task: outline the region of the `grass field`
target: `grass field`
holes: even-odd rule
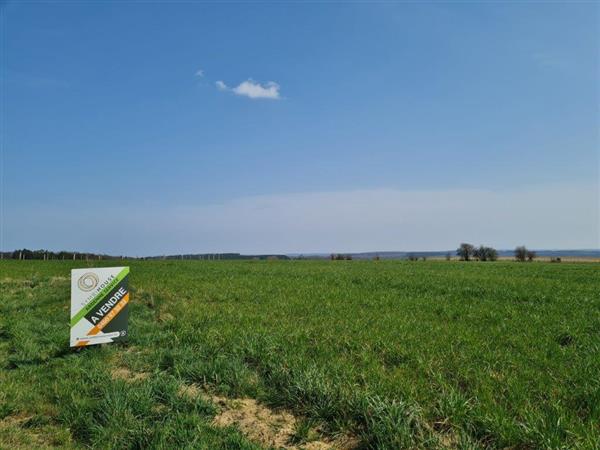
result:
[[[82,262],[2,261],[0,269],[0,448],[32,448],[47,447],[256,449],[265,446],[246,437],[234,423],[224,427],[212,420],[220,411],[213,398],[256,399],[276,412],[280,407],[296,416],[292,439],[287,445],[306,449],[317,436],[334,443],[337,436],[346,436],[359,448],[434,448],[600,449],[600,265],[592,263],[570,264],[496,262],[491,263],[368,261],[275,261],[271,262],[131,261],[130,344],[87,348],[77,353],[68,349],[70,268],[82,267]]]

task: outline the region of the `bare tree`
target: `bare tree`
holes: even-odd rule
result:
[[[473,250],[473,257],[481,261],[497,261],[497,250],[491,247],[481,245],[480,247]]]
[[[518,261],[522,262],[526,261],[528,252],[527,248],[524,246],[520,246],[516,247],[514,252],[515,258]]]
[[[534,260],[537,256],[536,252],[529,250],[531,251],[527,251],[527,260],[530,262]]]
[[[473,256],[474,250],[475,249],[473,245],[466,243],[461,243],[459,247],[456,252],[460,259],[464,261],[470,261],[471,257]]]

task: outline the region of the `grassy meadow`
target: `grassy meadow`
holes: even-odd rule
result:
[[[354,436],[353,447],[380,449],[425,448],[498,449],[600,449],[600,265],[593,263],[469,263],[438,261],[131,261],[129,344],[90,347],[77,352],[68,348],[70,269],[87,265],[80,261],[0,261],[0,448],[147,448],[258,449],[266,446],[247,437],[235,424],[221,427],[212,420],[220,408],[206,395],[182,395],[182,387],[193,387],[217,397],[255,399],[275,410],[288,410],[298,418],[289,448],[309,448],[313,436]]]

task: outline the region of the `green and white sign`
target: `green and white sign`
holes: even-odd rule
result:
[[[75,269],[71,270],[71,318],[70,347],[77,347],[127,340],[129,290],[128,285],[129,267],[113,267],[111,268],[97,268]]]

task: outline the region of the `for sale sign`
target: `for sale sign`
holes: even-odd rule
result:
[[[76,347],[127,340],[129,290],[128,285],[129,267],[113,267],[111,268],[97,268],[75,269],[71,271],[71,322],[70,343],[71,347]]]

